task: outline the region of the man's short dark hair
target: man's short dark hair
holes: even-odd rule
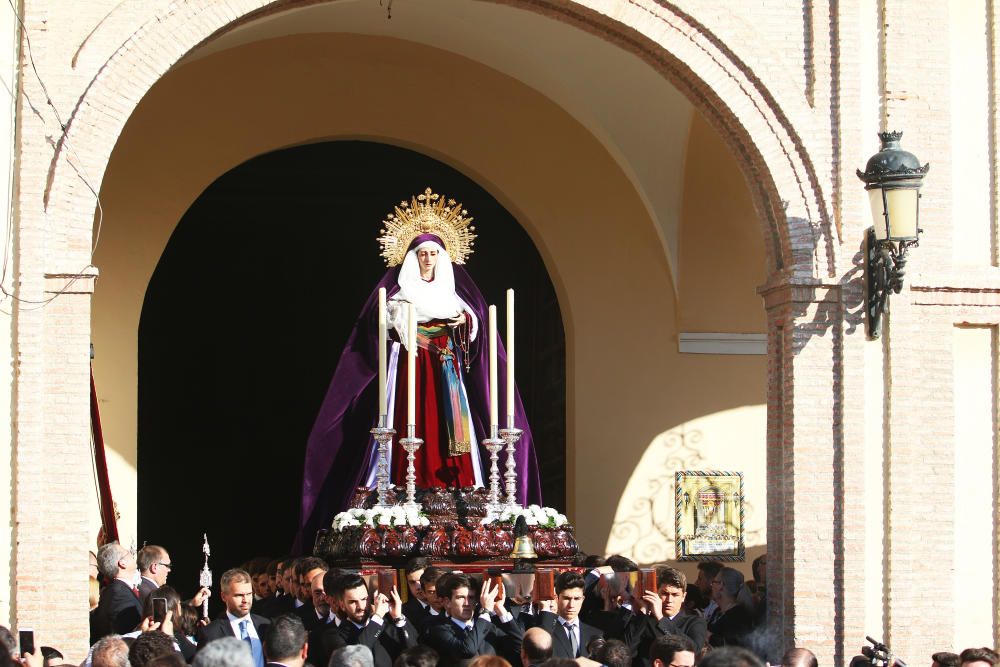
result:
[[[61,665],[64,661],[64,655],[59,650],[49,646],[42,646],[40,649],[42,653],[44,661],[44,667],[50,667],[50,665]]]
[[[959,667],[961,662],[958,654],[951,652],[944,651],[940,652],[937,652],[932,655],[932,660],[937,663],[942,667]]]
[[[557,595],[568,589],[572,589],[576,588],[585,589],[585,580],[583,576],[573,571],[566,570],[560,573],[555,577],[554,588]]]
[[[300,578],[309,572],[316,569],[321,569],[326,571],[330,568],[325,561],[320,558],[310,556],[298,560],[295,567],[295,571],[296,577]]]
[[[427,646],[417,644],[402,651],[393,663],[393,667],[436,667],[439,660],[439,654],[433,649]]]
[[[540,667],[578,667],[578,664],[575,659],[554,657],[542,662]]]
[[[154,659],[174,652],[173,638],[161,632],[145,632],[135,639],[129,650],[129,662],[132,667],[147,667],[148,663]]]
[[[692,640],[684,634],[666,634],[658,637],[654,640],[650,648],[650,661],[652,662],[658,659],[665,665],[670,665],[676,653],[686,651],[695,653],[697,650]]]
[[[174,652],[173,653],[159,656],[151,660],[147,665],[147,667],[187,667],[187,664],[183,657],[180,653]]]
[[[367,589],[367,585],[364,579],[359,575],[355,573],[347,573],[337,578],[332,582],[333,586],[329,589],[326,589],[327,595],[339,599],[343,597],[345,591],[354,589],[363,586]],[[324,586],[326,585],[324,579]]]
[[[714,649],[705,656],[699,663],[699,667],[764,667],[760,659],[753,653],[746,649],[738,647],[726,646]]]
[[[637,571],[640,569],[636,563],[630,559],[624,556],[616,554],[608,557],[605,565],[611,567],[614,572],[628,572]]]
[[[441,577],[447,573],[446,569],[432,565],[425,568],[420,577],[420,583],[422,587],[424,587],[430,584],[435,584]]]
[[[987,662],[992,665],[996,665],[998,661],[998,653],[987,647],[979,648],[968,648],[962,651],[960,655],[960,663],[974,662],[981,661]]]
[[[781,662],[782,667],[818,667],[818,661],[814,653],[808,649],[799,647],[788,649],[784,655]]]
[[[608,639],[598,653],[592,658],[608,667],[631,667],[633,656],[629,647],[625,642],[614,639]]]
[[[410,559],[405,566],[406,571],[409,573],[425,569],[433,564],[429,558],[422,556],[418,556]]]
[[[338,579],[346,574],[346,571],[340,568],[332,568],[323,574],[323,587],[327,594],[332,596],[333,595],[332,591],[336,588]]]
[[[469,576],[463,573],[452,572],[442,576],[437,580],[436,592],[439,598],[443,598],[450,599],[456,590],[463,587],[471,589],[472,585]]]
[[[687,579],[683,572],[675,568],[669,567],[664,567],[656,569],[656,578],[658,587],[668,586],[673,588],[677,588],[686,593],[687,589]]]
[[[298,657],[307,641],[307,634],[302,620],[294,614],[285,614],[275,618],[270,625],[266,640],[264,644],[264,652],[270,662],[279,662],[285,659]]]
[[[713,579],[719,572],[724,565],[720,562],[711,561],[707,562],[702,562],[697,565],[698,570],[704,573],[709,580]]]
[[[129,647],[120,635],[114,634],[104,637],[96,642],[93,647],[91,654],[91,662],[94,667],[127,667],[129,663]]]

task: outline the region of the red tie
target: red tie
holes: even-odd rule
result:
[[[132,590],[133,593],[138,600],[140,597],[140,593],[137,587],[133,587]]]

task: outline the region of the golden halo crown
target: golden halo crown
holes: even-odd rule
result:
[[[473,219],[460,203],[433,192],[431,188],[426,188],[423,194],[412,197],[410,201],[401,201],[383,222],[383,234],[377,239],[382,249],[380,253],[390,268],[401,264],[412,241],[421,234],[431,233],[441,238],[445,248],[454,263],[462,265],[473,251],[472,246],[476,237],[473,233],[475,227],[470,225]]]

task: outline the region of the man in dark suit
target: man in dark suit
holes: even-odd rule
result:
[[[403,614],[418,628],[427,615],[428,604],[421,588],[420,579],[425,570],[432,565],[429,558],[419,556],[411,559],[407,562],[405,570],[408,596],[403,606]]]
[[[91,643],[110,634],[124,634],[135,630],[141,621],[141,608],[137,586],[139,576],[136,561],[131,552],[116,542],[110,542],[99,549],[97,557],[100,573],[112,582],[101,591],[98,606],[92,615]]]
[[[263,644],[266,638],[270,621],[265,617],[250,613],[253,597],[253,589],[250,574],[241,569],[231,569],[222,574],[220,581],[221,598],[226,607],[226,613],[201,629],[198,642],[199,652],[208,642],[225,637],[234,637],[247,643],[253,656],[255,667],[264,667],[265,663],[264,659]]]
[[[657,570],[657,580],[658,590],[656,595],[651,595],[652,591],[646,591],[643,598],[649,607],[650,614],[647,618],[651,621],[652,631],[650,642],[657,637],[666,634],[680,634],[688,637],[694,643],[696,653],[704,646],[707,634],[707,623],[701,615],[683,611],[683,605],[686,597],[687,583],[685,575],[675,568],[665,567]],[[640,655],[648,655],[648,647],[644,646],[644,650]]]
[[[604,636],[601,630],[580,620],[579,615],[584,599],[585,579],[580,575],[571,571],[566,571],[559,574],[555,581],[556,603],[556,613],[545,611],[538,613],[537,626],[547,630],[552,637],[553,657],[575,659],[579,657],[587,657],[587,646],[595,638]]]
[[[317,610],[314,600],[313,583],[318,577],[320,582],[319,588],[322,592],[322,582],[323,576],[329,569],[324,560],[314,557],[308,557],[300,560],[297,566],[298,574],[298,598],[303,604],[293,611],[302,621],[307,631],[310,631],[324,622],[330,610]],[[325,604],[325,593],[321,599]]]
[[[390,667],[401,652],[417,644],[417,631],[402,612],[402,601],[395,587],[387,595],[382,592],[377,592],[369,608],[369,590],[363,578],[355,574],[344,574],[335,581],[333,594],[344,617],[338,629],[346,645],[364,645],[372,651],[375,667]]]
[[[286,569],[291,559],[274,562],[274,583],[272,587],[273,593],[270,597],[262,600],[256,600],[251,609],[255,613],[271,618],[293,611],[295,597],[288,592],[286,580]]]
[[[146,598],[157,588],[166,584],[169,573],[172,567],[170,556],[164,548],[156,545],[145,545],[138,553],[136,557],[138,569],[141,576],[141,580],[138,586],[140,594],[140,602],[145,603]]]
[[[404,603],[403,612],[418,631],[422,635],[427,625],[443,613],[443,603],[438,597],[436,591],[437,580],[447,573],[445,569],[431,565],[422,569],[417,588],[419,599],[411,598],[408,602]],[[408,572],[407,577],[409,586],[410,573]]]
[[[272,621],[264,647],[268,666],[279,667],[304,667],[308,651],[307,632],[301,621],[295,616],[286,614],[278,617]]]
[[[325,605],[328,610],[327,619],[309,631],[307,663],[319,667],[327,665],[331,653],[335,650],[346,645],[339,628],[344,619],[338,600],[343,590],[339,587],[338,580],[346,574],[343,570],[334,567],[322,576],[322,586],[325,599]]]
[[[441,577],[437,583],[437,596],[445,602],[445,615],[427,626],[423,642],[437,651],[440,657],[439,667],[464,667],[477,655],[501,655],[510,662],[517,661],[520,654],[523,630],[504,605],[503,586],[492,587],[488,578],[484,580],[479,597],[481,615],[475,618],[475,599],[473,595],[471,581],[467,575],[459,573],[451,573]]]

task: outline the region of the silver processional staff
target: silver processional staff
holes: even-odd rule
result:
[[[204,541],[202,550],[204,555],[204,564],[201,570],[199,584],[202,588],[206,588],[210,589],[212,585],[212,572],[208,565],[208,561],[210,554],[210,547],[207,538],[207,534],[203,534]],[[203,596],[201,605],[203,618],[208,618],[208,601],[209,595]]]

